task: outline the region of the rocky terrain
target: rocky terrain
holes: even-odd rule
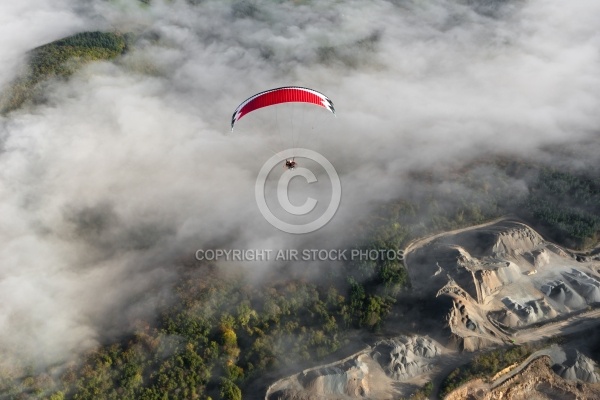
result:
[[[428,337],[406,335],[379,341],[374,345],[341,361],[307,370],[274,383],[267,391],[266,399],[350,399],[354,398],[389,399],[406,397],[428,382],[440,382],[441,378],[470,359],[469,352],[491,347],[532,342],[545,338],[581,331],[595,327],[600,319],[600,260],[598,255],[584,255],[567,250],[545,240],[529,226],[516,221],[502,220],[480,226],[432,236],[412,243],[407,247],[405,261],[414,291],[422,298],[439,299],[441,305],[449,305],[446,321],[439,321],[441,329],[444,325],[450,328],[451,336],[445,346]],[[509,366],[493,377],[472,381],[452,392],[447,399],[501,399],[600,398],[599,377],[595,362],[573,349],[566,351],[555,347],[537,352],[522,364]]]
[[[600,377],[597,371],[597,367],[595,362],[578,351],[574,350],[565,361],[559,364],[554,364],[553,369],[558,375],[567,380],[578,380],[590,383],[596,383],[600,382]]]
[[[537,399],[541,400],[550,399],[600,399],[600,385],[596,383],[597,375],[594,371],[592,362],[578,352],[576,359],[570,367],[553,364],[552,358],[547,356],[540,357],[527,364],[523,370],[496,386],[492,387],[479,379],[471,382],[452,392],[445,398],[449,400],[522,400]],[[563,371],[560,375],[554,372],[558,369]],[[578,376],[585,378],[581,380]]]
[[[414,336],[408,337],[402,336],[381,341],[370,347],[345,359],[335,363],[307,370],[277,382],[269,388],[266,398],[270,400],[313,399],[339,399],[362,398],[390,399],[397,398],[403,393],[396,383],[407,381],[431,370],[434,366],[443,352],[442,347],[433,340],[425,337]]]
[[[519,330],[562,319],[593,308],[600,302],[600,277],[598,270],[600,263],[596,258],[577,255],[546,241],[536,232],[526,225],[515,221],[502,221],[484,227],[441,236],[425,243],[407,255],[408,271],[415,289],[431,296],[449,296],[453,303],[448,315],[448,323],[453,334],[462,341],[463,347],[468,350],[483,348],[495,343],[511,342],[515,333]]]

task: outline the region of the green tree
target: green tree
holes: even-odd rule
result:
[[[240,389],[234,382],[227,378],[222,378],[219,390],[220,397],[224,400],[242,400],[242,393]]]

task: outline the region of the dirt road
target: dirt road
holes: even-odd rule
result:
[[[600,324],[600,309],[596,309],[588,312],[577,315],[559,322],[551,323],[546,324],[538,328],[527,329],[518,331],[513,335],[514,344],[524,344],[530,342],[538,341],[560,335],[571,334],[590,329]]]
[[[433,234],[411,241],[406,247],[404,251],[405,265],[408,269],[407,258],[410,253],[438,238],[446,236],[454,235],[460,233],[492,225],[504,221],[511,219],[505,216],[493,220],[479,225],[471,226],[450,231]]]

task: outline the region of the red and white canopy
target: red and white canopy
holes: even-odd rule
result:
[[[325,108],[335,114],[334,107],[332,101],[323,94],[317,91],[308,88],[289,86],[264,91],[252,96],[243,102],[238,106],[233,114],[231,122],[231,129],[233,129],[235,123],[245,115],[255,110],[265,107],[282,103],[295,102],[311,103]]]

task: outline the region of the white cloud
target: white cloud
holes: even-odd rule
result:
[[[241,2],[205,1],[194,7],[182,1],[155,4],[145,9],[126,2],[97,2],[78,8],[66,1],[49,6],[32,1],[0,6],[0,59],[8,62],[0,71],[0,83],[8,83],[25,51],[44,43],[87,28],[133,30],[138,37],[137,47],[119,62],[91,64],[66,83],[56,83],[49,88],[47,104],[12,113],[1,124],[4,151],[0,155],[0,317],[0,347],[6,351],[51,360],[87,347],[106,334],[117,334],[137,317],[151,318],[154,302],[175,277],[174,259],[193,254],[198,247],[230,240],[237,246],[299,246],[306,242],[343,241],[349,225],[374,201],[391,199],[403,192],[403,179],[407,170],[471,159],[493,151],[534,154],[541,145],[586,138],[599,124],[600,89],[597,28],[600,8],[594,1],[509,3],[482,14],[459,2],[315,2],[304,5],[257,0]],[[254,92],[287,84],[314,87],[334,99],[338,118],[316,116],[321,134],[306,145],[326,155],[341,173],[344,190],[343,205],[333,223],[314,235],[300,238],[280,233],[262,220],[254,201],[254,180],[261,165],[286,139],[264,127],[279,117],[273,110],[242,120],[232,135],[228,125],[235,106]]]

